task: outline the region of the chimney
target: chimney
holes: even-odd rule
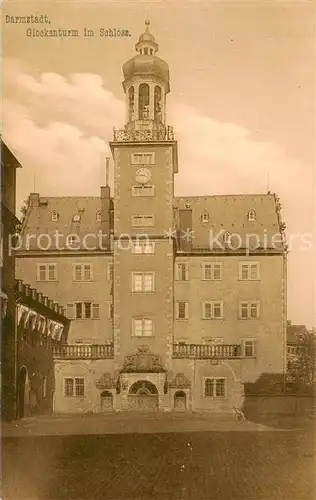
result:
[[[179,227],[180,231],[179,238],[179,242],[180,250],[185,251],[183,252],[188,252],[192,251],[193,242],[192,239],[192,208],[188,208],[184,209],[179,209]]]
[[[39,207],[40,196],[39,193],[30,193],[29,198],[29,206],[32,207]]]
[[[102,232],[102,245],[108,249],[110,249],[110,197],[109,174],[109,165],[110,159],[108,156],[106,159],[106,186],[101,186],[101,226],[100,228]]]

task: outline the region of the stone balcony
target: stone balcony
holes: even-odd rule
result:
[[[198,344],[185,344],[173,343],[173,358],[182,359],[223,359],[242,358],[242,352],[241,345],[237,344],[232,344],[226,345],[222,344],[218,345]]]
[[[113,344],[107,344],[85,345],[80,344],[76,345],[67,344],[53,350],[54,359],[88,359],[92,360],[101,359],[110,359],[114,357],[114,348]]]

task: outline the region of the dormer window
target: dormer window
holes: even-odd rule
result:
[[[223,236],[223,241],[225,244],[229,244],[231,240],[231,234],[229,232],[225,232]]]
[[[191,205],[188,203],[186,203],[185,206],[186,209],[191,209]]]
[[[101,222],[101,211],[97,211],[96,216],[96,220],[97,222]]]
[[[209,221],[209,214],[207,212],[203,212],[201,216],[201,222],[204,223],[208,223]]]
[[[59,220],[59,213],[56,211],[52,211],[51,215],[51,219],[54,223],[55,222]]]
[[[76,214],[74,215],[72,220],[74,221],[72,222],[80,222],[81,217],[80,216],[79,214]]]
[[[250,210],[248,213],[248,221],[256,221],[256,212],[254,210]]]

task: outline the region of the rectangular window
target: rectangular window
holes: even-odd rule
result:
[[[188,268],[188,263],[177,263],[176,265],[176,269],[175,276],[177,281],[188,281],[189,277]]]
[[[73,281],[92,281],[93,277],[92,272],[92,264],[73,264]]]
[[[254,357],[255,355],[255,340],[250,340],[244,339],[243,343],[244,349],[244,356],[247,357]]]
[[[176,304],[176,319],[188,319],[188,302],[186,301],[178,301]]]
[[[205,319],[223,319],[223,302],[217,301],[211,301],[209,302],[202,302],[202,318]]]
[[[132,226],[135,227],[149,227],[154,225],[154,215],[133,215],[132,218]]]
[[[91,302],[77,302],[73,303],[67,303],[67,317],[70,319],[99,319],[99,304]]]
[[[132,275],[132,291],[135,292],[154,292],[155,284],[155,273],[153,272],[143,273],[139,273],[133,272]]]
[[[155,252],[155,244],[156,243],[147,241],[145,242],[136,242],[132,245],[131,249],[133,254],[154,254]]]
[[[57,265],[55,264],[37,264],[37,281],[57,281]]]
[[[74,392],[74,379],[72,378],[65,378],[64,381],[64,395],[67,396],[73,396]]]
[[[64,395],[70,397],[83,397],[84,395],[84,378],[78,377],[74,378],[65,378],[64,381]]]
[[[202,279],[205,280],[221,280],[222,278],[222,264],[220,263],[203,263],[202,270]]]
[[[132,153],[131,156],[131,164],[134,165],[151,165],[155,164],[155,154],[156,153],[153,152],[149,153]]]
[[[260,278],[260,263],[258,262],[240,262],[239,265],[239,279],[242,280],[259,280]]]
[[[239,315],[240,319],[258,319],[260,316],[260,302],[258,301],[248,301],[246,302],[241,302],[239,306]]]
[[[204,379],[204,397],[221,398],[225,398],[226,396],[226,379],[224,378],[217,378],[213,377],[215,378],[208,378]]]
[[[149,185],[137,185],[132,187],[132,196],[137,197],[153,197],[155,194],[155,186]]]
[[[114,273],[113,263],[108,263],[107,268],[107,280],[109,281],[113,281]]]
[[[132,332],[133,336],[140,337],[148,337],[153,336],[153,320],[150,318],[143,317],[141,318],[135,318],[133,319]]]

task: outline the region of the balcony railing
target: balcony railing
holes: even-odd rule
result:
[[[221,344],[221,345],[193,344],[173,344],[173,358],[180,358],[203,359],[212,359],[241,358],[241,345],[230,344],[228,345]]]
[[[113,344],[105,345],[106,344],[98,345],[65,345],[54,350],[53,353],[55,359],[111,359],[114,355],[114,351]]]
[[[132,129],[128,128],[120,130],[113,129],[113,142],[135,142],[158,141],[174,141],[174,131],[173,127],[160,125],[156,127],[151,127],[140,129]]]

